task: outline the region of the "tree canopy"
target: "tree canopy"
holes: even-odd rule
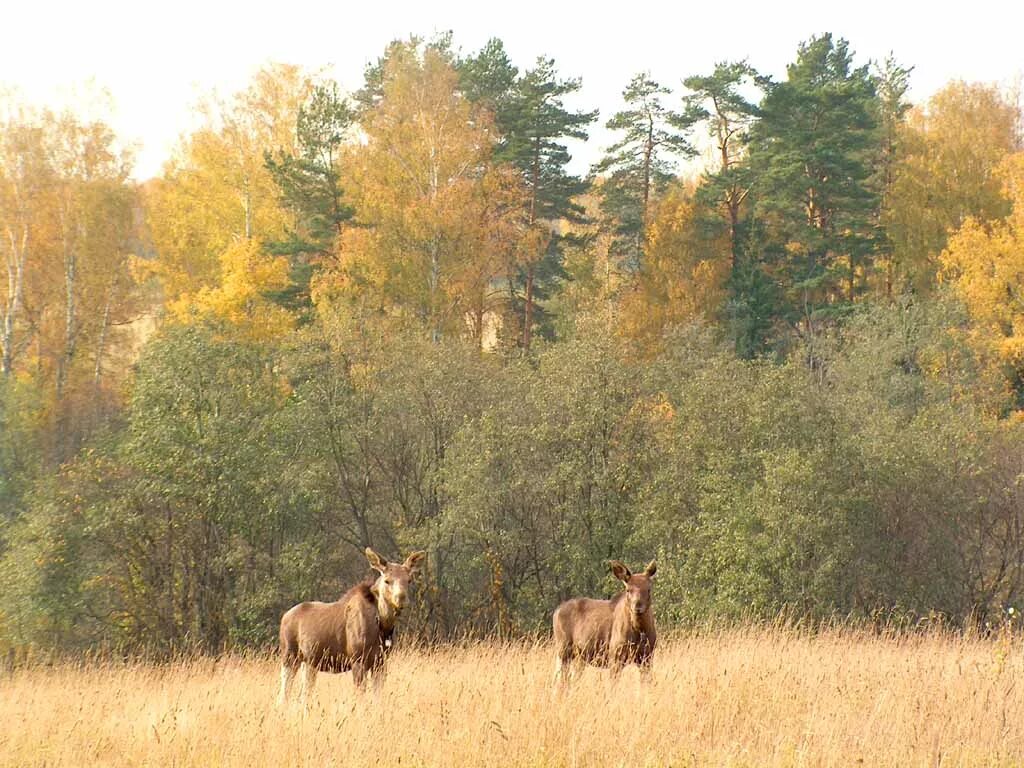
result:
[[[266,646],[283,608],[305,599],[331,599],[364,575],[363,549],[430,552],[412,624],[425,640],[477,633],[506,637],[543,632],[554,604],[574,594],[612,594],[604,560],[657,561],[666,625],[790,616],[825,621],[838,614],[863,622],[999,623],[1024,589],[1024,147],[1019,99],[994,84],[953,82],[920,104],[909,101],[913,68],[895,57],[866,62],[845,39],[826,34],[801,43],[781,80],[763,76],[750,61],[724,61],[669,80],[636,74],[604,122],[615,138],[585,178],[576,161],[597,119],[582,81],[546,55],[520,63],[497,37],[469,53],[445,35],[393,41],[366,69],[362,87],[348,93],[321,72],[268,63],[236,95],[207,98],[158,179],[133,181],[131,153],[105,120],[10,104],[0,126],[0,651],[107,649],[161,653]]]

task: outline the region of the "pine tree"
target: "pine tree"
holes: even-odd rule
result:
[[[724,309],[738,352],[745,357],[756,355],[760,350],[770,308],[765,302],[771,295],[763,291],[765,281],[756,264],[743,257],[744,247],[750,240],[748,200],[754,181],[747,159],[750,131],[759,116],[758,106],[745,94],[757,88],[764,88],[768,81],[745,62],[718,63],[711,74],[686,78],[683,85],[691,91],[684,99],[686,114],[696,122],[704,124],[714,144],[716,165],[704,177],[695,197],[702,208],[712,210],[711,229],[716,232],[724,228],[729,258],[728,295]]]
[[[911,106],[906,97],[909,86],[909,77],[913,69],[900,66],[891,54],[876,69],[874,76],[878,98],[880,133],[879,157],[877,162],[876,183],[881,195],[879,214],[879,224],[881,232],[876,259],[884,264],[884,295],[892,299],[897,280],[897,271],[903,271],[893,258],[893,244],[885,229],[890,218],[900,159],[903,153],[903,124]]]
[[[501,162],[509,159],[507,152],[516,106],[516,83],[519,77],[519,70],[511,61],[500,38],[492,38],[477,54],[460,59],[456,66],[459,76],[459,84],[463,94],[468,100],[490,112],[500,135],[494,154],[495,160]]]
[[[298,112],[296,149],[292,152],[279,149],[274,153],[265,152],[265,163],[279,190],[282,202],[295,216],[295,226],[290,228],[285,239],[267,244],[271,253],[288,256],[291,264],[291,287],[275,297],[286,306],[310,306],[309,287],[315,261],[330,254],[344,224],[352,218],[353,209],[344,202],[338,164],[343,145],[352,126],[354,114],[347,100],[340,95],[334,82],[316,85],[307,103]]]
[[[607,124],[608,129],[624,132],[624,136],[607,150],[606,156],[594,167],[595,174],[605,177],[599,188],[602,212],[608,219],[616,237],[613,247],[617,256],[625,260],[628,270],[637,271],[642,267],[645,232],[652,206],[652,200],[675,177],[676,159],[692,157],[695,153],[686,135],[694,122],[692,117],[664,106],[661,99],[672,92],[654,81],[647,72],[635,76],[622,94],[628,108],[615,114]]]
[[[558,227],[560,221],[578,222],[582,216],[582,209],[574,199],[587,189],[586,182],[566,170],[571,156],[565,143],[567,139],[584,140],[588,137],[586,127],[596,119],[597,112],[572,111],[565,108],[564,98],[577,92],[582,85],[579,79],[560,79],[553,59],[542,58],[517,81],[514,115],[505,154],[522,173],[528,192],[528,221],[531,227],[545,227],[552,236],[543,240],[542,250],[528,257],[513,276],[512,296],[522,295],[522,322],[521,345],[529,349],[534,325],[545,328],[544,317],[538,310],[538,302],[548,298],[556,282],[564,277],[561,265],[561,240]]]
[[[854,68],[847,42],[824,35],[800,46],[797,61],[788,67],[787,81],[770,86],[760,106],[761,118],[751,131],[750,166],[756,177],[754,212],[764,237],[761,255],[782,296],[781,315],[810,347],[820,321],[843,312],[864,290],[877,238],[876,215],[880,198],[872,177],[879,144],[877,96],[867,66]]]
[[[738,270],[742,237],[740,229],[741,209],[750,191],[752,180],[749,169],[743,161],[746,155],[749,132],[758,115],[757,106],[741,93],[743,89],[766,82],[750,65],[745,62],[718,63],[710,75],[689,77],[684,80],[684,86],[692,92],[684,97],[685,114],[693,121],[705,124],[715,146],[717,168],[706,176],[700,188],[699,200],[709,204],[721,213],[727,228],[732,271]]]
[[[576,222],[582,218],[582,209],[574,199],[588,188],[586,182],[566,170],[571,159],[566,140],[586,140],[588,125],[596,119],[597,112],[573,111],[565,108],[564,99],[578,92],[582,82],[577,78],[560,79],[553,59],[540,57],[534,67],[520,75],[509,59],[500,40],[491,40],[477,55],[460,62],[462,86],[468,98],[492,111],[501,138],[495,153],[495,160],[510,163],[518,170],[528,191],[526,218],[529,227],[537,231],[534,240],[540,248],[536,253],[521,255],[517,262],[509,265],[509,320],[517,330],[518,344],[528,350],[535,329],[550,334],[550,325],[541,303],[550,296],[565,275],[561,265],[563,239],[558,224],[562,221]]]

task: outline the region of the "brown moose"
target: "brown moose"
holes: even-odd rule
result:
[[[362,689],[367,673],[371,674],[376,686],[383,678],[385,658],[390,647],[396,622],[408,599],[410,581],[418,570],[426,552],[419,551],[410,554],[402,564],[389,563],[368,546],[364,552],[370,564],[379,574],[375,580],[369,579],[351,588],[336,603],[305,602],[291,608],[283,615],[280,626],[281,682],[279,702],[283,705],[287,700],[294,677],[302,666],[304,671],[300,697],[305,706],[314,685],[317,671],[342,672],[351,670],[356,687]]]
[[[565,684],[581,662],[610,668],[613,679],[625,664],[636,663],[644,676],[650,671],[656,642],[656,631],[652,600],[653,578],[656,572],[656,563],[652,560],[642,572],[634,574],[621,561],[613,560],[609,564],[613,575],[624,583],[625,590],[609,600],[578,598],[564,601],[553,613],[553,629],[556,652],[555,684]]]

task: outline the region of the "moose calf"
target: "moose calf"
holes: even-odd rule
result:
[[[610,600],[578,598],[563,602],[553,613],[553,631],[556,650],[555,684],[563,684],[568,681],[572,668],[580,662],[611,668],[613,679],[625,664],[636,663],[644,675],[650,671],[656,640],[656,632],[652,601],[653,578],[656,572],[656,563],[652,560],[642,572],[634,574],[620,561],[614,560],[609,563],[612,573],[624,584],[625,590]]]

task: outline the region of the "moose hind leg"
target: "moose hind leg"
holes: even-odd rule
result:
[[[576,664],[574,649],[570,643],[556,649],[556,653],[554,671],[554,685],[556,689],[564,689],[574,675],[574,668]]]
[[[280,687],[278,699],[279,706],[284,706],[286,703],[299,666],[291,660],[286,660],[281,663],[280,678]]]
[[[303,664],[303,678],[301,690],[301,701],[304,710],[308,711],[310,703],[310,699],[315,685],[317,673],[317,668],[307,662]]]

